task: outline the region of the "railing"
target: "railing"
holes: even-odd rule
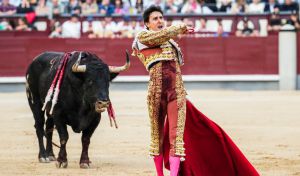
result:
[[[208,20],[215,20],[220,19],[229,21],[231,24],[229,31],[230,32],[235,32],[237,29],[237,24],[246,17],[252,22],[255,28],[256,29],[260,29],[260,20],[269,20],[271,15],[270,13],[254,14],[245,13],[241,14],[236,14],[218,13],[214,13],[212,14],[178,14],[174,15],[168,14],[164,15],[166,20],[182,20],[183,18],[187,18],[193,21],[199,20],[201,18],[205,18]],[[93,17],[93,20],[102,20],[107,16],[103,15],[97,14],[95,15],[83,15],[80,17],[80,21],[86,21],[88,17]],[[47,26],[46,31],[50,32],[49,25],[49,20],[47,16],[37,16],[35,22],[45,22]],[[15,21],[16,22],[18,18],[23,17],[25,17],[25,15],[17,14],[15,15],[9,15],[11,16],[4,15],[0,16],[0,21],[4,18]],[[55,18],[60,22],[63,22],[69,19],[71,15],[67,14],[62,15]],[[139,21],[143,18],[139,15],[129,15],[127,16],[131,19],[129,20]],[[124,17],[120,15],[112,15],[113,20],[118,22],[119,21],[123,20]],[[288,19],[290,15],[290,13],[280,13],[280,17],[284,19]]]

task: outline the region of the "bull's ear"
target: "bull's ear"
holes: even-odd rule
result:
[[[110,81],[111,81],[118,76],[119,73],[110,73]]]

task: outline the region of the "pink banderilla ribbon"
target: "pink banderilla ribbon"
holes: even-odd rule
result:
[[[116,122],[115,113],[111,102],[110,102],[108,107],[107,108],[108,115],[110,120],[110,122],[111,128],[113,126],[112,121],[114,122],[115,128],[118,128],[118,126]]]

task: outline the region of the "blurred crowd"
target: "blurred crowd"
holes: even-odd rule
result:
[[[64,14],[82,14],[86,15],[97,14],[103,14],[107,15],[118,14],[122,15],[127,14],[141,14],[145,8],[153,4],[160,6],[166,14],[175,14],[179,13],[184,14],[209,14],[217,12],[223,12],[236,14],[237,13],[253,13],[274,12],[278,10],[282,12],[297,11],[299,10],[299,3],[292,0],[220,0],[0,0],[0,14],[6,14],[10,15],[15,14],[21,14],[30,12],[34,12],[38,15],[48,15],[50,16]]]
[[[144,27],[142,19],[133,20],[128,16],[132,15],[141,14],[145,8],[153,4],[160,6],[163,10],[165,14],[170,14],[174,15],[181,14],[212,14],[221,12],[227,14],[260,14],[267,13],[271,15],[265,23],[263,28],[268,32],[273,31],[278,31],[282,25],[287,24],[293,25],[296,29],[300,29],[299,16],[299,2],[296,0],[0,0],[0,30],[14,30],[19,31],[42,30],[50,27],[51,33],[49,37],[67,37],[78,38],[83,35],[92,38],[98,38],[107,37],[111,38],[122,37],[132,37]],[[196,31],[195,36],[225,36],[232,35],[232,28],[236,29],[233,35],[240,36],[260,36],[264,35],[261,28],[256,26],[246,17],[237,24],[237,26],[232,27],[232,22],[217,17],[213,20],[198,17],[200,18],[196,20],[191,20],[187,18],[183,18],[179,20],[168,19],[166,22],[168,26],[179,22],[184,22],[195,27]],[[50,19],[50,24],[35,23],[35,16],[46,16]],[[24,17],[20,17],[17,21],[12,21],[4,17],[16,14],[24,14]],[[67,21],[60,21],[56,18],[66,14],[70,16]],[[282,19],[279,14],[282,13],[291,13],[288,19]],[[121,20],[117,21],[111,15],[120,15],[125,17]],[[95,19],[94,17],[100,14],[106,17],[101,20]],[[87,17],[84,21],[80,20],[81,16]]]

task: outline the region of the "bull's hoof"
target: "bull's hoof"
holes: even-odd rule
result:
[[[50,161],[48,157],[40,157],[39,160],[40,163],[49,163]]]
[[[48,159],[49,157],[49,161],[56,161],[56,160],[55,156],[49,156]]]
[[[61,162],[57,161],[56,163],[56,167],[59,168],[67,168],[68,164],[67,160],[66,162]]]
[[[90,167],[88,163],[80,163],[80,168],[85,169],[89,169]]]

